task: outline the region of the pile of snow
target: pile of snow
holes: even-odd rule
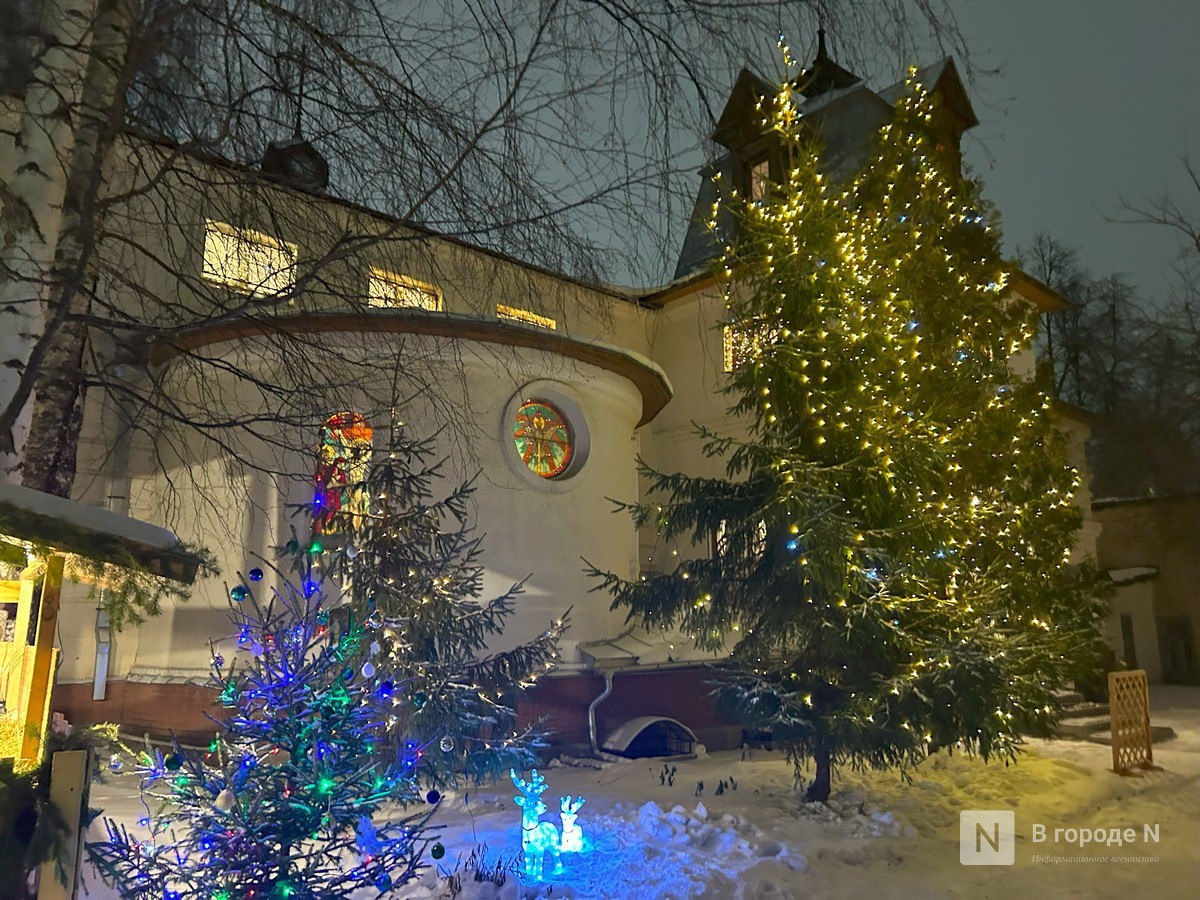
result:
[[[588,847],[584,853],[564,855],[561,875],[546,874],[544,883],[526,884],[515,863],[520,852],[520,815],[507,782],[444,797],[434,818],[447,854],[393,897],[493,900],[533,897],[596,898],[782,898],[808,896],[993,896],[1028,895],[1122,897],[1194,892],[1200,853],[1200,689],[1152,687],[1153,720],[1174,728],[1179,738],[1154,748],[1158,769],[1133,778],[1112,774],[1110,748],[1081,741],[1032,741],[1017,764],[985,763],[958,753],[933,755],[904,780],[893,772],[836,771],[829,803],[807,805],[790,765],[777,753],[756,750],[751,760],[729,751],[673,762],[674,778],[664,778],[662,760],[568,760],[546,766],[548,821],[557,825],[557,797],[569,794],[588,798],[578,818]],[[1016,814],[1016,860],[1013,866],[962,866],[959,861],[959,814],[965,810],[1008,810]],[[1129,846],[1075,845],[1052,839],[1056,828],[1135,828],[1140,836],[1144,825],[1158,825],[1159,842]],[[140,811],[130,778],[125,785],[93,789],[93,803],[133,826]],[[1030,827],[1037,822],[1048,827],[1050,840],[1034,844]],[[118,896],[92,879],[88,883],[96,900]],[[482,855],[486,878],[474,880]]]

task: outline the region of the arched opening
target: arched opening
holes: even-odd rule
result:
[[[686,755],[694,752],[696,741],[694,733],[684,725],[676,720],[664,717],[647,716],[630,720],[613,731],[601,744],[604,750],[629,758],[641,758]]]

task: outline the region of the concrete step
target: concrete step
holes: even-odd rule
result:
[[[1101,732],[1108,732],[1112,729],[1109,715],[1062,719],[1057,726],[1055,732],[1056,736],[1080,739],[1089,739],[1093,734]]]
[[[1058,737],[1078,739],[1111,746],[1111,721],[1108,715],[1077,718],[1061,721],[1055,732]],[[1154,725],[1150,726],[1152,743],[1161,743],[1177,736],[1174,730],[1168,726]]]
[[[1176,738],[1176,734],[1172,728],[1168,726],[1160,726],[1151,724],[1150,728],[1152,744],[1156,744]],[[1099,744],[1111,746],[1111,730],[1105,730],[1096,732],[1086,738],[1088,741]]]
[[[1053,695],[1060,705],[1065,706],[1072,706],[1083,702],[1084,698],[1081,692],[1070,690],[1053,691]]]
[[[1062,709],[1061,714],[1062,719],[1073,719],[1088,718],[1102,716],[1107,717],[1109,713],[1109,708],[1107,704],[1103,704],[1087,702],[1080,702]]]

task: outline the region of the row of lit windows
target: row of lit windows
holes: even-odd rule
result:
[[[240,228],[218,221],[206,220],[202,275],[205,280],[257,297],[277,296],[289,290],[295,282],[298,250],[296,245],[252,229]],[[411,308],[440,312],[445,307],[442,291],[433,284],[373,266],[368,274],[367,299],[369,306],[380,308]],[[497,304],[496,315],[500,319],[552,330],[558,326],[555,320],[528,310]]]

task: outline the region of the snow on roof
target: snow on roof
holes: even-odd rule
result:
[[[120,564],[130,558],[154,573],[186,583],[193,583],[201,560],[184,548],[176,535],[169,530],[101,508],[44,493],[10,483],[0,483],[0,521],[11,537]]]
[[[916,70],[914,80],[926,90],[932,90],[942,76],[951,61],[950,57],[945,57],[932,64]],[[890,104],[894,104],[899,98],[908,92],[908,79],[904,78],[878,91],[878,95]]]
[[[1157,567],[1148,566],[1108,569],[1106,574],[1114,584],[1121,585],[1150,580],[1158,576],[1159,572]]]
[[[578,647],[589,659],[592,664],[607,667],[642,666],[689,662],[714,661],[724,658],[724,654],[698,650],[692,640],[682,635],[629,629],[616,637],[578,643]]]

